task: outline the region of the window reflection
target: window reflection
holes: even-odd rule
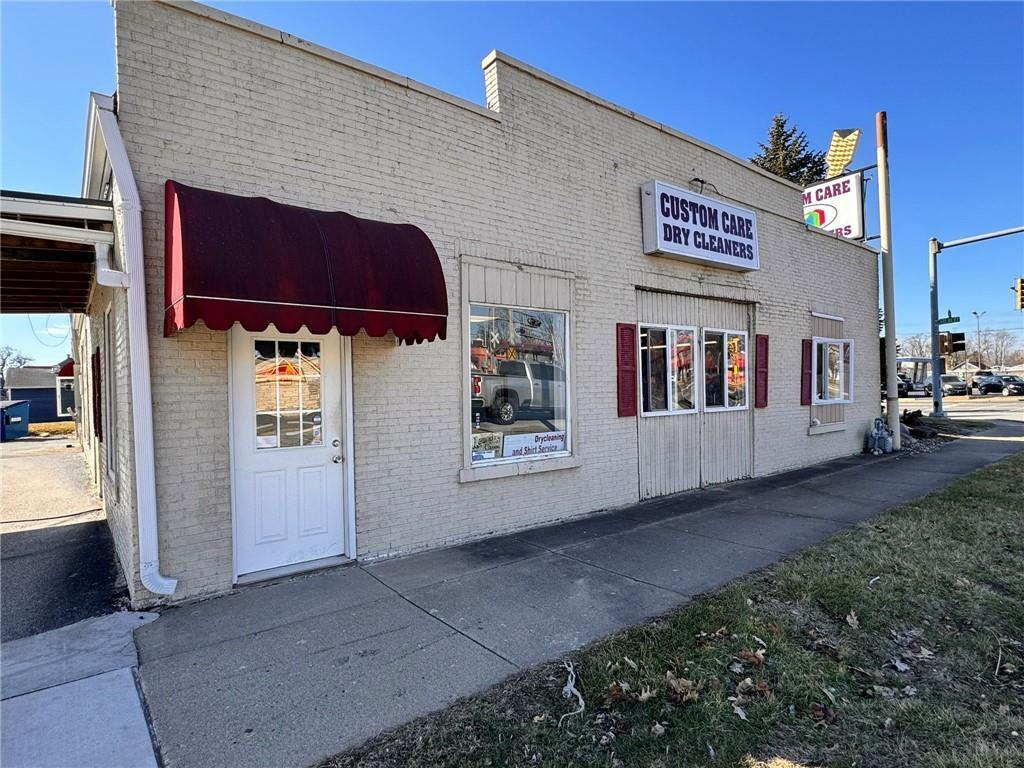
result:
[[[728,370],[727,375],[729,407],[742,407],[746,405],[746,351],[745,346],[746,336],[731,333],[728,337]]]
[[[320,357],[321,347],[319,342],[255,340],[253,348],[256,415],[256,449],[284,448],[323,444],[321,418],[322,418]]]
[[[642,394],[643,411],[647,412],[667,410],[668,406],[666,371],[666,359],[667,350],[665,329],[642,328],[640,343]]]
[[[694,408],[693,393],[693,332],[686,330],[678,330],[673,333],[675,341],[672,362],[673,381],[675,392],[675,406],[677,410],[690,410]]]
[[[705,407],[725,407],[724,383],[725,379],[725,334],[718,332],[705,332],[704,337],[705,403]]]
[[[568,452],[567,313],[472,303],[470,307],[470,381],[472,424],[472,462],[542,456]]]

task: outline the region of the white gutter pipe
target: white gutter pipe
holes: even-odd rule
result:
[[[127,275],[121,280],[106,262],[104,272],[100,271],[100,252],[97,248],[97,278],[100,283],[127,288],[129,351],[130,355],[139,548],[140,578],[146,589],[155,594],[173,595],[178,580],[163,575],[160,570],[158,528],[157,524],[151,382],[150,374],[140,198],[113,108],[113,98],[92,93],[91,111],[95,116],[106,150],[113,177],[113,202],[115,221],[119,222]]]
[[[126,272],[114,270],[110,265],[109,257],[110,243],[95,243],[95,253],[96,279],[98,284],[110,287],[123,288],[128,288],[130,284],[129,276]]]

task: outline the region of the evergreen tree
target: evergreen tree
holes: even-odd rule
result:
[[[789,127],[787,117],[780,112],[773,117],[767,143],[759,143],[760,150],[750,161],[772,173],[805,187],[814,183],[824,180],[827,169],[825,159],[826,151],[816,152],[809,148],[806,135],[794,125]]]

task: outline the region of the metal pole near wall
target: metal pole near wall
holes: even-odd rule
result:
[[[901,447],[896,356],[896,324],[894,303],[894,276],[891,240],[891,218],[886,111],[876,112],[876,138],[878,185],[880,220],[880,237],[882,268],[886,363],[886,406],[887,422],[893,436],[893,449],[898,451]]]

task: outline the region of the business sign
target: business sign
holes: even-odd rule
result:
[[[859,172],[832,179],[807,187],[803,193],[803,210],[805,222],[808,226],[819,228],[848,239],[864,239],[863,195],[862,174]]]
[[[644,254],[665,256],[737,270],[759,270],[759,259],[756,216],[752,211],[738,207],[658,181],[652,181],[641,185],[641,192]]]
[[[543,433],[515,434],[505,435],[502,454],[503,458],[514,458],[536,456],[552,453],[566,452],[566,432],[545,432]]]

